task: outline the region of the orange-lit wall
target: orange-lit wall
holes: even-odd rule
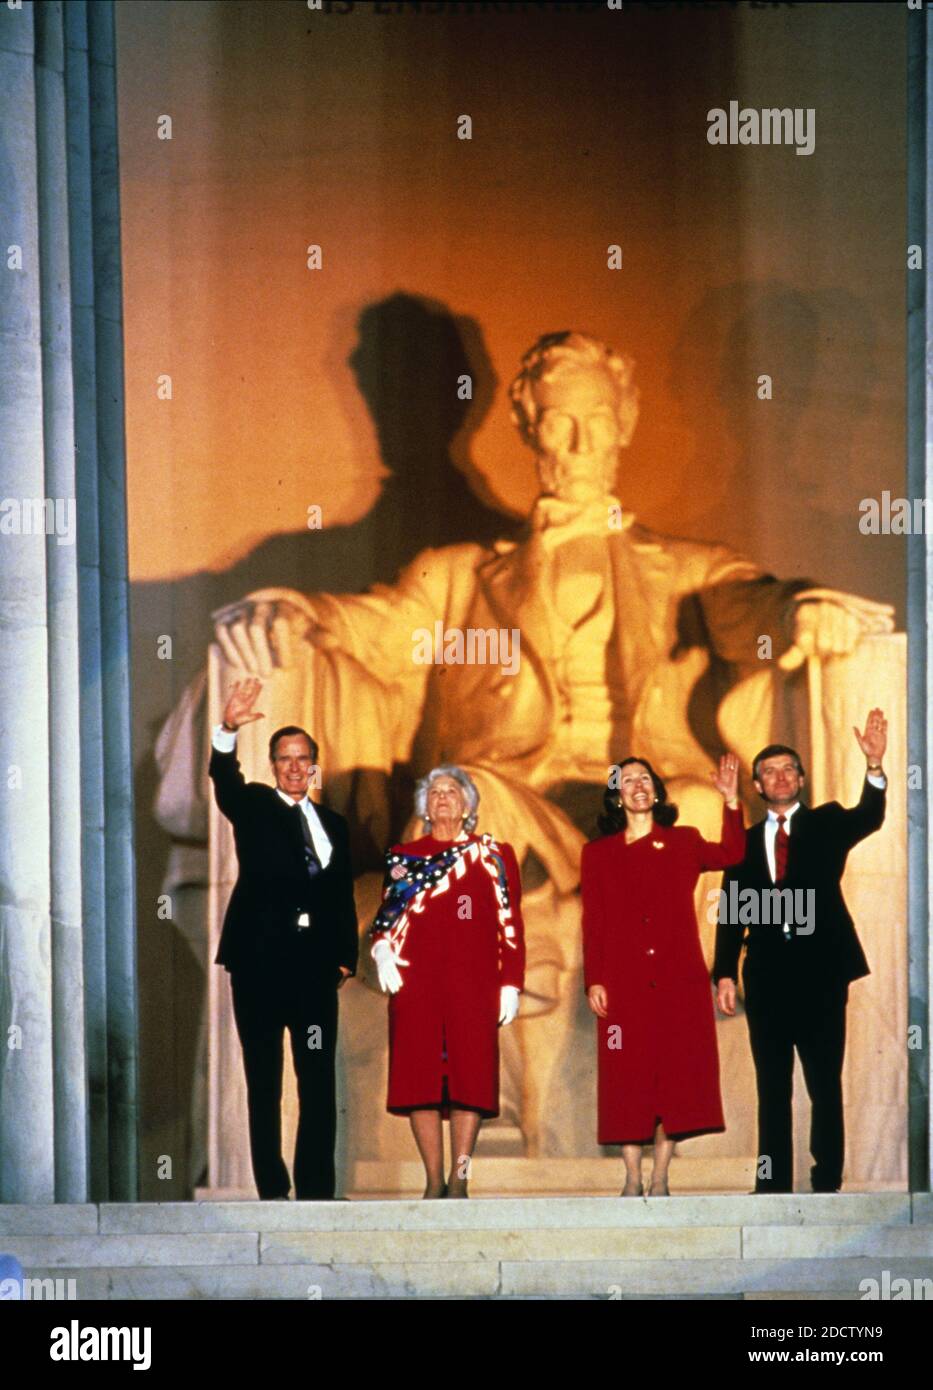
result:
[[[575,326],[635,356],[643,412],[618,488],[647,524],[673,534],[730,542],[783,575],[801,574],[903,605],[903,543],[858,534],[859,499],[904,488],[905,6],[853,5],[563,7],[370,5],[319,15],[300,2],[118,4],[130,521],[139,814],[141,956],[150,1044],[147,1139],[160,1152],[184,1103],[184,1062],[173,1050],[184,1023],[171,980],[183,956],[178,944],[147,930],[166,846],[150,817],[153,735],[203,657],[212,608],[265,583],[354,591],[390,573],[423,544],[494,533],[531,504],[534,466],[510,425],[503,395],[522,353],[542,332]],[[814,107],[817,151],[709,145],[706,111],[735,99],[746,105]],[[463,419],[448,404],[451,373],[471,371],[477,398]],[[323,507],[324,533],[306,531],[308,505]],[[156,638],[174,636],[174,660],[157,660]],[[309,242],[323,247],[323,270],[306,269]],[[757,400],[756,379],[771,374],[775,399]],[[622,270],[606,269],[609,244],[622,245]],[[472,140],[457,139],[458,116],[472,117]],[[160,116],[172,116],[172,140],[156,138]],[[157,398],[158,377],[168,373],[172,400]],[[470,480],[469,506],[451,469]]]

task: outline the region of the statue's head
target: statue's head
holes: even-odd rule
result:
[[[542,492],[568,501],[584,503],[602,498],[614,491],[620,449],[629,445],[638,417],[638,390],[632,383],[634,361],[583,334],[564,331],[545,335],[523,356],[521,370],[510,386],[513,419],[523,438],[536,452]]]

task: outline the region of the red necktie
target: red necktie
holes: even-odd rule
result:
[[[784,880],[786,872],[789,842],[789,837],[785,828],[786,817],[781,813],[777,818],[778,829],[775,841],[775,882],[779,883]]]

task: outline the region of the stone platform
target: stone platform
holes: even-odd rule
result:
[[[470,1190],[473,1197],[533,1196],[618,1196],[625,1175],[621,1158],[545,1157],[490,1155],[488,1151],[478,1154],[471,1171]],[[671,1191],[681,1195],[748,1193],[754,1186],[755,1162],[753,1158],[692,1158],[675,1155],[670,1166]],[[346,1195],[351,1197],[420,1198],[424,1187],[424,1171],[418,1158],[355,1161],[348,1174]],[[224,1194],[225,1196],[254,1197],[255,1190]],[[651,1161],[647,1157],[643,1166],[646,1183],[650,1175]],[[449,1152],[444,1166],[449,1168]]]
[[[73,1279],[77,1299],[307,1299],[311,1298],[644,1299],[861,1299],[861,1280],[928,1279],[927,1296],[933,1296],[933,1196],[891,1193],[773,1196],[700,1195],[626,1200],[599,1196],[472,1198],[468,1201],[357,1200],[322,1203],[220,1201],[56,1206],[0,1206],[0,1252],[15,1255],[30,1278]]]

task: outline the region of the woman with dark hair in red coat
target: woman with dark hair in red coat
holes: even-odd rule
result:
[[[585,989],[590,1006],[598,1019],[598,1142],[622,1145],[626,1174],[623,1196],[641,1196],[642,1145],[654,1142],[654,1166],[649,1195],[668,1195],[668,1169],[675,1140],[724,1129],[710,977],[702,953],[693,894],[701,872],[729,867],[744,858],[745,834],[738,794],[738,758],[726,754],[713,781],[724,800],[721,842],[706,842],[695,827],[675,827],[677,809],[668,802],[665,786],[646,759],[629,757],[614,768],[604,799],[606,813],[600,820],[601,837],[584,846],[581,868]]]
[[[433,770],[416,787],[416,810],[430,833],[388,850],[383,904],[370,929],[380,986],[389,995],[389,1071],[387,1109],[408,1117],[426,1172],[425,1198],[466,1197],[470,1163],[482,1119],[499,1114],[498,1029],[516,1018],[524,974],[524,949],[519,868],[512,847],[489,836],[473,834],[479,797],[475,784],[460,768],[444,766]],[[452,1171],[444,1184],[442,1118],[450,1118]]]

